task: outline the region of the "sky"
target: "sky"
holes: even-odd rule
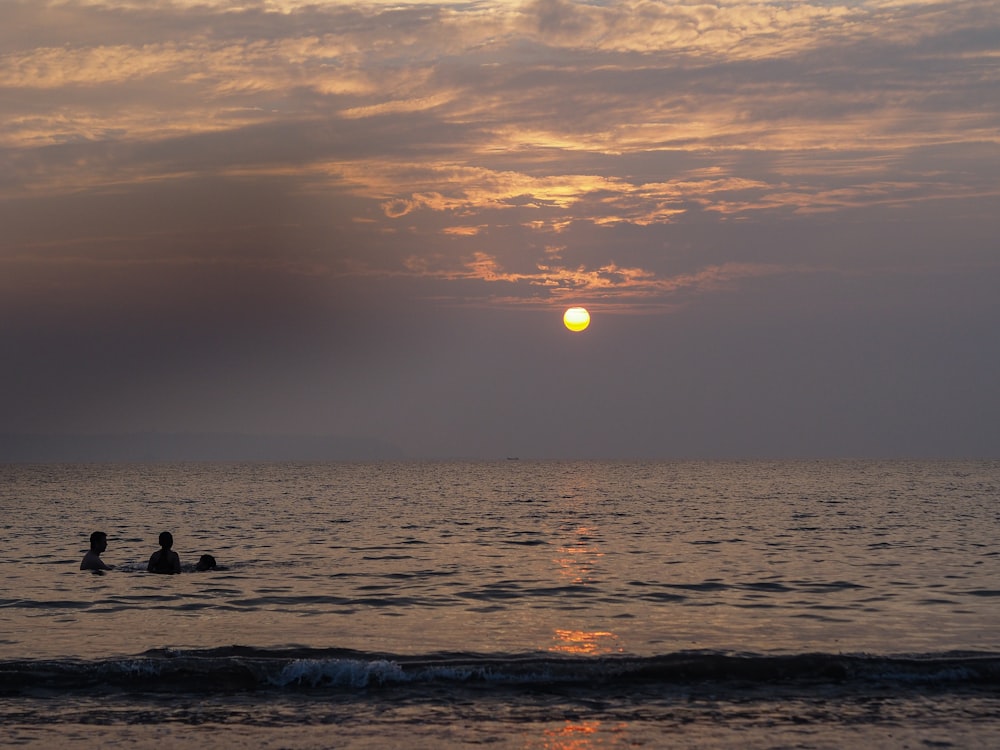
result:
[[[198,434],[329,436],[385,441],[407,458],[1000,458],[1000,14],[994,0],[800,2],[744,1],[327,2],[323,0],[0,0],[0,432],[19,435]],[[591,326],[578,334],[563,327],[562,312],[575,304],[591,311]]]

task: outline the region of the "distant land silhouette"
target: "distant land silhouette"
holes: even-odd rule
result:
[[[373,438],[330,436],[279,435],[248,435],[224,433],[128,433],[95,435],[34,435],[0,434],[0,463],[83,463],[92,462],[149,463],[195,461],[234,462],[301,461],[358,461],[403,459],[402,453],[395,445]]]

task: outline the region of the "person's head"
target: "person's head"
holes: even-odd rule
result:
[[[203,554],[196,565],[196,571],[202,571],[213,570],[217,568],[217,563],[214,557],[209,554]]]
[[[107,546],[107,533],[100,531],[94,531],[90,537],[90,550],[99,554],[106,550]]]
[[[173,542],[173,538],[171,532],[164,531],[159,534],[159,543],[161,547],[168,550],[172,548]]]

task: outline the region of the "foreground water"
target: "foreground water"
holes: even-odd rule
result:
[[[0,505],[5,553],[0,566],[0,717],[10,745],[45,747],[65,741],[145,748],[163,745],[218,747],[459,747],[473,744],[533,748],[662,747],[1000,747],[1000,462],[504,463],[432,463],[0,467]],[[172,531],[187,573],[155,577],[142,571],[163,529]],[[77,570],[91,530],[108,531],[110,573],[97,575]],[[225,570],[193,573],[193,563],[202,552],[214,554]]]

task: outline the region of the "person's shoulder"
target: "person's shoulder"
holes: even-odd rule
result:
[[[104,562],[100,557],[92,552],[88,552],[84,557],[80,565],[80,570],[99,571],[108,570],[112,570],[113,567]]]
[[[160,563],[161,552],[157,549],[150,557],[147,564],[147,572],[157,572],[157,569]]]

